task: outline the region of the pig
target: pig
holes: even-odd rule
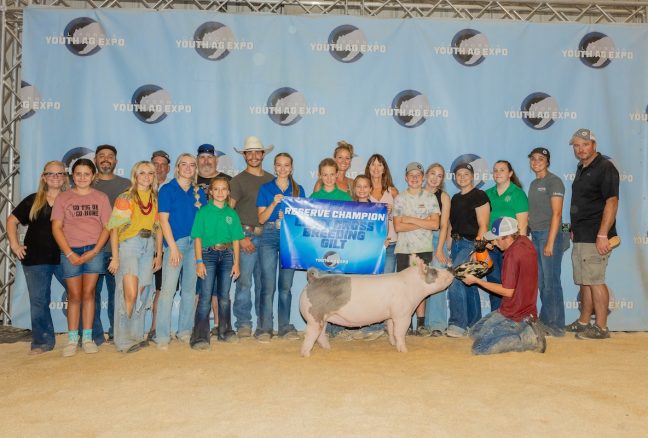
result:
[[[300,299],[300,311],[306,322],[305,335],[300,354],[305,357],[309,356],[316,340],[322,348],[331,349],[325,329],[328,322],[347,327],[360,327],[385,320],[391,345],[395,345],[398,352],[407,352],[405,337],[414,311],[420,302],[428,296],[446,289],[451,283],[454,277],[450,270],[428,266],[418,257],[410,255],[410,266],[401,272],[381,275],[327,275],[314,268],[310,268],[307,273],[308,283],[302,291]]]

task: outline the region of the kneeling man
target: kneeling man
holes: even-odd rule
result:
[[[536,324],[537,312],[538,274],[537,255],[532,243],[527,237],[519,234],[518,223],[514,218],[502,217],[494,221],[490,231],[483,235],[485,239],[491,241],[504,252],[504,260],[502,270],[502,284],[490,282],[468,274],[463,281],[469,285],[477,285],[503,297],[500,308],[484,317],[471,328],[470,335],[475,340],[472,348],[473,354],[490,354],[514,351],[536,351],[542,353],[546,350],[546,341],[544,335]]]

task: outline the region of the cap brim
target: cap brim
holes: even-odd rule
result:
[[[500,237],[495,235],[489,231],[485,233],[483,237],[486,240],[491,241],[496,239]]]
[[[261,151],[265,153],[271,152],[274,148],[274,145],[267,145],[265,148],[261,149],[247,149],[249,150],[241,149],[241,150],[234,148],[236,147],[233,148],[236,152],[240,154],[244,154],[244,152],[259,151]]]

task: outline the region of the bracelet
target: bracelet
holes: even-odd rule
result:
[[[606,235],[597,235],[597,238],[608,238],[608,236]]]
[[[204,263],[202,259],[196,259],[196,264]]]
[[[70,251],[69,253],[65,255],[66,258],[70,258],[68,257],[73,254],[73,251]]]

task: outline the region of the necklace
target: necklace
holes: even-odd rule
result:
[[[150,214],[153,208],[153,203],[152,196],[149,196],[149,200],[147,206],[143,205],[143,204],[139,195],[137,192],[136,199],[140,212],[145,216],[146,216]]]

